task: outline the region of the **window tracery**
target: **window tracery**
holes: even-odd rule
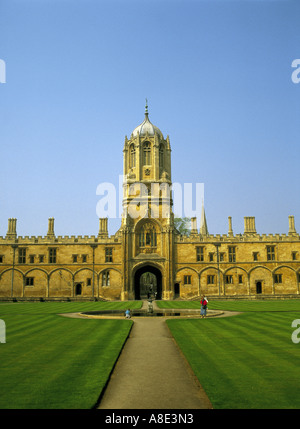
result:
[[[151,163],[151,144],[149,142],[145,142],[143,146],[143,164],[146,165],[150,165]]]
[[[133,168],[136,166],[136,153],[135,149],[134,144],[131,144],[130,149],[130,167]]]
[[[156,247],[157,245],[157,237],[156,230],[154,226],[150,224],[145,224],[147,225],[142,226],[139,236],[139,246],[142,247]]]
[[[159,168],[162,169],[163,169],[164,165],[164,148],[162,144],[160,144],[159,149]]]

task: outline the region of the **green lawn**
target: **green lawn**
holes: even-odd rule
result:
[[[0,409],[57,409],[92,408],[96,403],[132,326],[132,321],[126,320],[73,319],[58,315],[64,313],[108,309],[140,308],[142,302],[129,302],[47,303],[0,303],[0,318],[6,322],[6,344],[0,344]],[[300,376],[300,344],[294,344],[290,338],[294,329],[291,325],[294,319],[300,319],[300,300],[260,301],[231,301],[209,300],[209,309],[220,309],[244,312],[234,317],[198,319],[168,319],[167,324],[209,397],[215,409],[249,408],[300,408],[299,380]],[[158,305],[164,308],[200,308],[199,302],[161,301]]]
[[[300,369],[300,344],[294,344],[291,339],[292,332],[296,329],[291,327],[292,321],[300,318],[300,304],[299,300],[247,302],[241,301],[224,302],[210,300],[208,308],[238,311],[245,313],[233,317],[204,319],[167,320],[168,325],[179,346],[182,350],[211,401],[215,409],[229,409],[238,408],[275,409],[300,408],[300,393],[299,389]],[[184,307],[179,301],[171,303],[170,307],[180,308],[198,308],[199,303],[193,302],[183,302]]]
[[[226,300],[210,299],[208,303],[208,309],[215,310],[240,311],[247,312],[252,311],[256,312],[261,311],[300,311],[300,299],[286,300],[271,300],[267,301],[263,300],[257,301],[259,300]],[[167,309],[171,308],[178,309],[200,309],[201,306],[199,301],[156,301],[159,308],[163,308]]]
[[[0,304],[0,318],[6,323],[6,344],[0,344],[0,409],[56,409],[91,408],[95,405],[126,339],[132,326],[132,321],[124,320],[74,319],[61,316],[56,314],[91,310],[112,309],[139,308],[142,302],[94,303],[14,303]]]

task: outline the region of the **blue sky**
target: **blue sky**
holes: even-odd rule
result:
[[[288,215],[294,215],[296,227],[300,231],[299,170],[300,108],[300,85],[292,82],[292,61],[300,57],[300,1],[228,0],[210,1],[132,0],[0,0],[0,58],[6,63],[6,83],[0,83],[0,235],[6,235],[8,218],[16,217],[18,235],[46,235],[49,216],[55,218],[55,234],[60,235],[98,235],[98,226],[96,189],[99,183],[112,182],[118,189],[119,177],[122,173],[124,137],[144,120],[145,97],[148,98],[150,121],[170,137],[172,152],[172,181],[180,183],[204,183],[206,213],[209,233],[222,234],[228,232],[228,216],[232,216],[234,233],[243,233],[244,216],[255,216],[257,232],[262,233],[288,233]],[[112,234],[119,228],[120,220],[109,220],[109,230]]]

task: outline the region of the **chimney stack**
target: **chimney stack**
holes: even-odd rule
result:
[[[255,217],[244,217],[244,234],[256,234],[255,219]]]
[[[7,233],[6,238],[11,239],[16,239],[17,237],[16,227],[17,219],[15,218],[9,218],[8,221],[8,229]]]
[[[233,236],[232,223],[232,217],[228,217],[229,228],[228,232],[228,236],[232,237]]]
[[[289,216],[289,235],[297,234],[296,233],[295,224],[294,220],[294,216]]]
[[[49,238],[53,238],[55,237],[54,230],[54,218],[49,218],[48,221],[48,228],[47,237]]]
[[[106,218],[99,218],[99,230],[98,237],[103,238],[108,237],[108,219]]]
[[[196,234],[198,233],[197,228],[197,219],[196,217],[192,217],[191,220],[191,234]]]

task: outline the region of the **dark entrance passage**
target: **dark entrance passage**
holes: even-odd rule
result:
[[[257,294],[261,294],[262,292],[262,285],[261,281],[257,281],[259,282],[256,282],[256,292]]]
[[[82,287],[81,283],[77,283],[75,287],[75,295],[77,296],[82,294]]]
[[[180,296],[180,287],[179,283],[175,283],[174,288],[174,297],[177,298]]]
[[[134,277],[135,299],[137,300],[142,299],[146,299],[150,297],[157,299],[161,299],[162,291],[162,276],[160,270],[153,266],[149,265],[141,267],[137,270]]]

